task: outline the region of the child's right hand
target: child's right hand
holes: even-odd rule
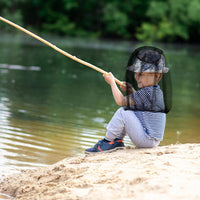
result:
[[[123,85],[120,85],[121,90],[125,92],[126,92],[126,82],[123,82]]]
[[[121,90],[130,94],[134,92],[135,92],[134,88],[132,88],[131,84],[124,82],[122,83],[124,84],[120,86]]]

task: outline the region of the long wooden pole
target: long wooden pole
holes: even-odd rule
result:
[[[105,74],[109,73],[93,65],[78,58],[77,57],[70,54],[57,47],[49,42],[40,37],[33,33],[14,23],[0,16],[0,20],[1,20],[10,25],[22,31],[38,40],[54,49],[55,50],[68,57],[73,60],[78,62],[95,70],[103,74]],[[124,83],[115,78],[115,82],[120,85],[124,85],[122,84]]]

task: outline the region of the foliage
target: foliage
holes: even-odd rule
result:
[[[69,36],[79,36],[112,38],[131,39],[135,39],[143,41],[165,41],[170,42],[181,41],[200,42],[200,29],[200,0],[148,0],[144,1],[138,0],[126,0],[122,1],[116,0],[105,0],[99,1],[89,0],[85,1],[81,0],[50,0],[46,1],[40,0],[0,0],[0,15],[11,20],[20,25],[43,32],[59,34]],[[11,30],[11,27],[5,24],[0,23],[1,30]]]
[[[118,36],[127,37],[129,36],[129,33],[127,31],[128,22],[128,18],[126,14],[127,13],[122,12],[115,4],[111,4],[111,3],[105,6],[103,10],[103,14],[102,21],[104,25],[104,34],[107,35],[114,35]]]
[[[200,12],[200,0],[178,0],[174,1],[174,0],[161,1],[152,0],[146,14],[150,18],[149,22],[144,22],[140,28],[138,28],[137,37],[140,40],[168,41],[170,42],[175,41],[186,41],[191,40],[189,41],[195,40],[199,41],[199,34],[200,28],[199,30],[200,21],[199,17],[198,12]],[[191,38],[191,30],[197,32],[195,38]]]

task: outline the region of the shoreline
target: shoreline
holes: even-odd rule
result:
[[[0,182],[0,194],[4,194],[20,200],[31,199],[40,199],[51,200],[62,199],[85,200],[93,199],[98,200],[107,199],[112,200],[116,199],[121,200],[127,199],[144,200],[159,199],[166,200],[170,199],[193,200],[200,199],[199,187],[200,185],[200,173],[199,169],[200,163],[200,144],[190,143],[192,144],[181,144],[164,146],[148,149],[138,149],[128,148],[110,153],[87,154],[62,160],[52,165],[33,169],[23,170],[19,173],[14,174],[10,176],[5,176]]]

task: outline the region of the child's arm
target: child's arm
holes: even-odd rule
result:
[[[126,106],[127,104],[127,100],[128,98],[123,96],[123,95],[117,86],[113,76],[112,73],[110,73],[102,75],[104,76],[105,80],[108,84],[110,84],[113,96],[117,105],[122,106]],[[131,105],[135,105],[134,101],[132,99],[131,104]],[[129,103],[130,105],[130,102]]]

